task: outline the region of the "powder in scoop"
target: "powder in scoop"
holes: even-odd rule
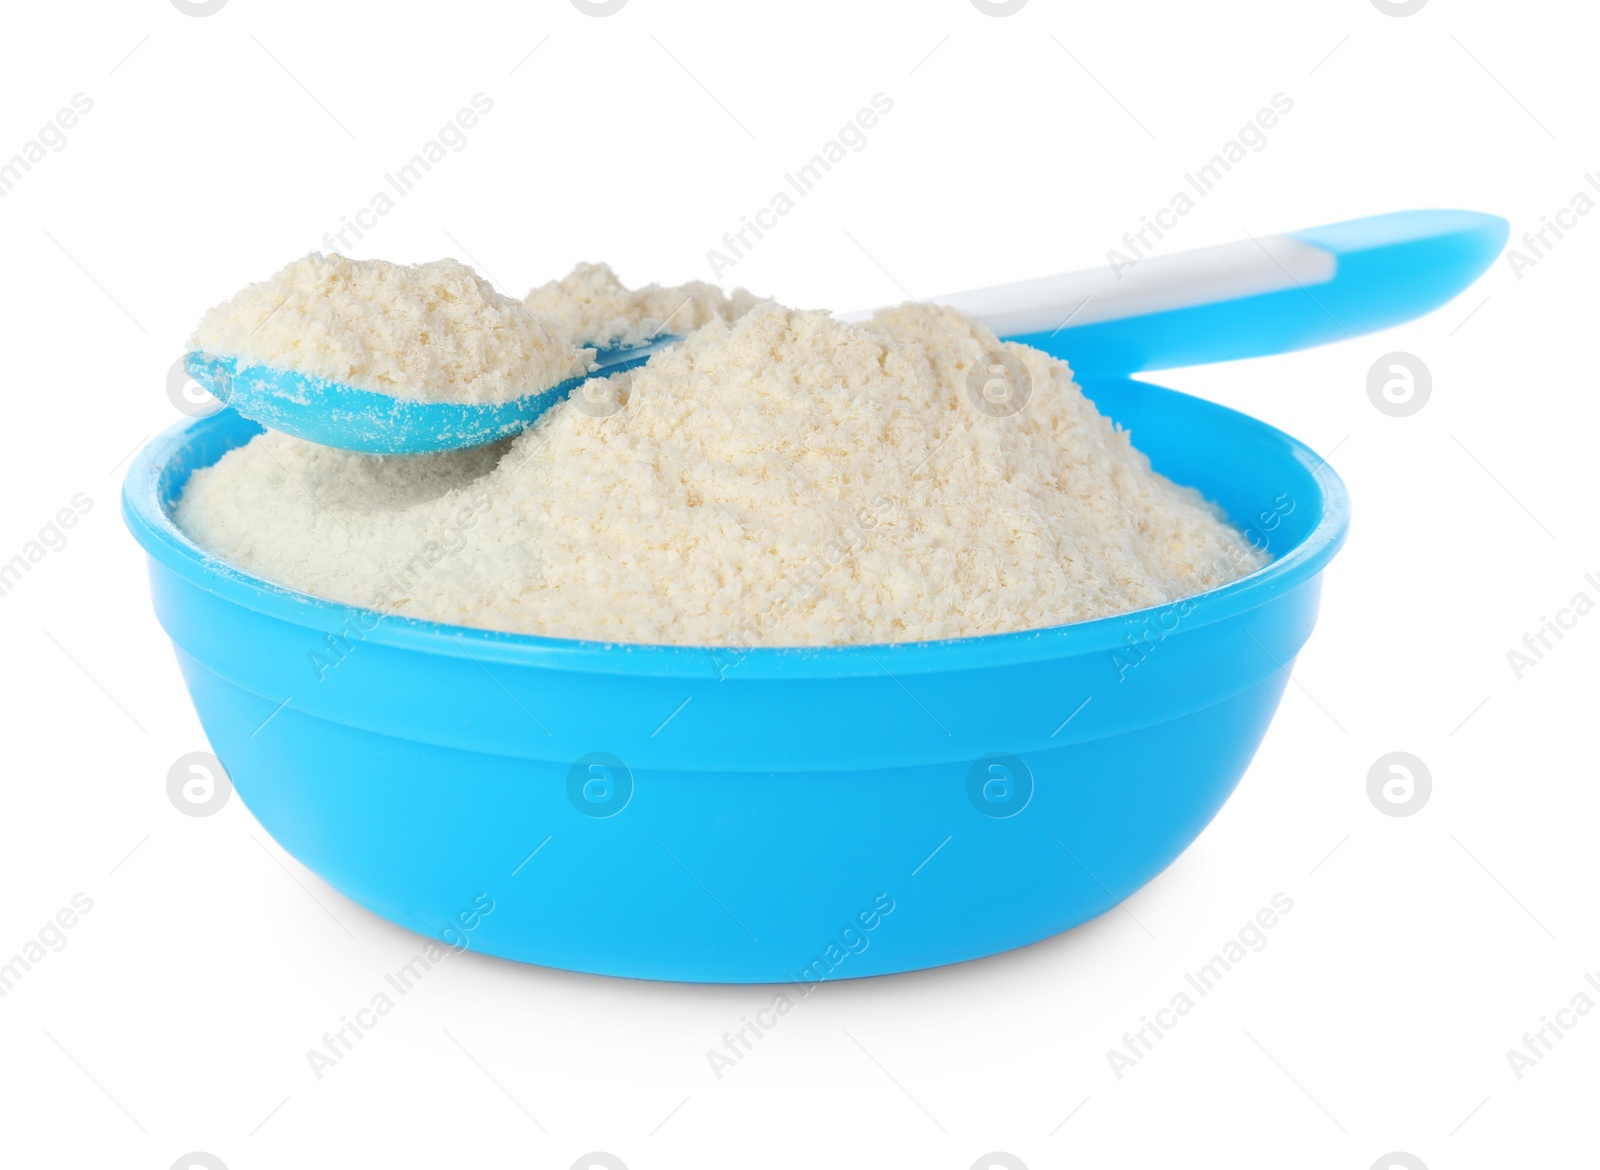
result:
[[[718,315],[641,369],[615,378],[616,411],[585,410],[576,393],[523,434],[488,450],[396,459],[348,453],[267,432],[192,476],[175,514],[180,527],[208,551],[253,573],[323,597],[413,617],[534,634],[617,642],[784,646],[913,641],[1034,629],[1157,605],[1226,583],[1259,567],[1266,559],[1193,490],[1170,483],[1078,390],[1065,363],[1024,345],[1008,344],[953,311],[906,305],[858,325],[765,303],[730,323]],[[988,390],[997,364],[1027,399],[1020,410],[997,409]]]
[[[588,357],[517,301],[498,293],[468,266],[449,259],[413,265],[313,253],[286,266],[269,280],[251,285],[204,315],[191,342],[193,347],[250,364],[272,366],[410,400],[465,403],[497,403],[540,392],[588,369]]]
[[[686,334],[715,319],[731,323],[765,300],[739,288],[728,295],[715,286],[698,280],[679,286],[649,285],[633,291],[625,287],[606,263],[580,263],[564,278],[533,289],[523,301],[528,308],[554,322],[577,343],[600,347],[638,344],[660,333]]]

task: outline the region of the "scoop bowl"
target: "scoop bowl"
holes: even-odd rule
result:
[[[656,352],[682,339],[675,335],[662,335],[639,345],[598,350],[590,372],[516,399],[497,403],[443,402],[423,401],[369,390],[276,366],[243,363],[235,357],[192,351],[185,355],[185,369],[200,385],[239,414],[265,426],[323,445],[372,454],[416,454],[481,446],[521,432],[584,382],[641,366]]]
[[[1323,571],[1345,539],[1349,509],[1343,485],[1323,460],[1289,436],[1238,412],[1141,382],[1115,378],[1083,387],[1171,479],[1197,487],[1275,559],[1245,579],[1158,609],[1037,631],[920,644],[744,650],[605,644],[515,635],[399,618],[307,596],[248,575],[204,553],[173,525],[170,511],[188,476],[260,431],[231,410],[180,425],[155,439],[135,459],[124,486],[124,518],[148,554],[153,600],[210,741],[251,813],[290,854],[360,906],[446,945],[573,971],[680,981],[802,984],[930,967],[1000,952],[1057,934],[1111,909],[1171,864],[1216,814],[1253,758],[1316,617]]]

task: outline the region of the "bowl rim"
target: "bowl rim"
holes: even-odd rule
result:
[[[120,505],[126,525],[153,562],[223,600],[265,616],[324,632],[339,629],[354,615],[375,615],[376,623],[359,636],[363,642],[409,651],[507,665],[626,675],[732,679],[817,679],[977,670],[1114,651],[1124,646],[1126,636],[1166,609],[1188,604],[1182,628],[1195,629],[1253,610],[1315,577],[1341,548],[1348,533],[1350,510],[1346,486],[1327,461],[1295,438],[1246,413],[1176,390],[1131,378],[1093,379],[1095,385],[1130,384],[1146,391],[1181,398],[1277,444],[1305,469],[1318,490],[1322,516],[1304,538],[1265,566],[1237,580],[1189,597],[1117,615],[1031,630],[925,641],[817,646],[702,646],[597,641],[508,632],[402,616],[305,593],[249,573],[202,549],[179,529],[160,502],[160,486],[166,468],[204,431],[243,419],[228,409],[181,421],[150,439],[133,458],[124,479]]]

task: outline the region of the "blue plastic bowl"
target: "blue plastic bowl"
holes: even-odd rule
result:
[[[1015,948],[1066,930],[1115,906],[1172,862],[1217,812],[1251,761],[1316,617],[1322,572],[1345,538],[1349,509],[1342,483],[1310,449],[1256,419],[1164,388],[1121,379],[1084,387],[1171,479],[1198,487],[1276,559],[1246,579],[1160,609],[1025,633],[917,644],[739,651],[595,643],[505,634],[379,615],[284,589],[216,561],[176,530],[169,513],[188,476],[260,430],[231,411],[181,425],[152,441],[135,460],[124,487],[124,517],[150,557],[151,592],[208,737],[250,810],[285,849],[356,903],[426,936],[528,963],[612,975],[701,982],[808,982],[927,968]]]

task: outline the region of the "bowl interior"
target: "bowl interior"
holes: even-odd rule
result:
[[[1231,616],[1260,603],[1263,594],[1302,581],[1322,568],[1342,544],[1348,522],[1348,504],[1343,485],[1324,460],[1295,439],[1248,415],[1172,390],[1127,378],[1084,382],[1083,389],[1101,411],[1125,429],[1156,470],[1219,505],[1250,542],[1274,558],[1270,564],[1246,577],[1199,596],[1191,626]],[[209,556],[175,526],[171,513],[190,475],[261,432],[262,427],[225,408],[214,415],[182,424],[157,437],[133,460],[124,489],[124,512],[135,535],[153,557],[193,583],[262,612],[311,626],[326,625],[329,612],[345,613],[357,608],[304,594],[255,577]],[[741,652],[744,673],[879,673],[883,654],[895,655],[901,669],[940,669],[1101,649],[1118,645],[1138,612],[1044,629],[933,642],[864,647],[758,648]],[[388,618],[372,636],[379,641],[457,655],[460,639],[473,643],[473,654],[505,662],[558,655],[571,664],[629,653],[628,671],[702,674],[707,647],[627,646],[497,632],[405,618]]]

